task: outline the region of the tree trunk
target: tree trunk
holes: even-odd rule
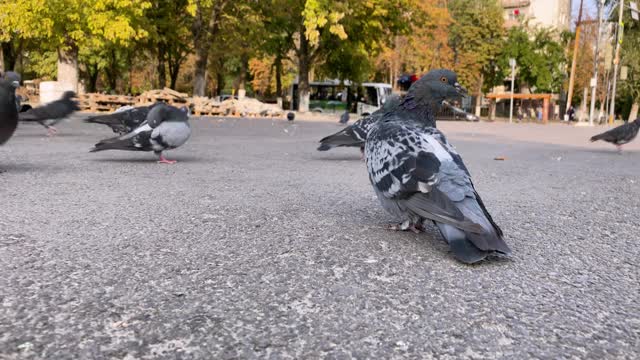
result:
[[[238,82],[238,89],[237,96],[238,94],[238,99],[242,99],[245,97],[246,93],[247,70],[248,68],[248,56],[244,53],[241,58],[241,64],[239,77]]]
[[[165,45],[161,42],[159,42],[157,50],[157,55],[158,87],[160,89],[166,87],[166,54]]]
[[[194,35],[194,44],[196,56],[196,67],[194,75],[193,96],[205,96],[207,79],[207,69],[209,52],[211,45],[215,40],[219,31],[219,22],[222,12],[228,1],[218,0],[212,7],[209,15],[209,19],[206,25],[203,21],[203,9],[198,3],[196,11],[196,16],[192,28],[192,32]]]
[[[216,96],[221,96],[225,86],[225,82],[224,78],[223,73],[219,71],[220,72],[216,73]]]
[[[17,57],[16,52],[13,45],[11,41],[10,42],[4,43],[1,44],[3,54],[5,62],[4,65],[6,65],[5,70],[10,70],[15,71],[16,69]]]
[[[274,62],[276,73],[276,96],[279,97],[283,97],[282,88],[282,73],[283,69],[282,58],[279,54],[275,60],[275,64]]]
[[[59,82],[68,84],[74,91],[77,91],[78,81],[78,49],[75,44],[71,44],[68,49],[63,49],[59,48],[57,52],[58,53],[57,74],[57,81]]]
[[[170,81],[170,88],[175,90],[178,77],[182,62],[184,61],[184,58],[177,48],[172,51],[170,50],[167,61],[168,61]]]
[[[87,69],[88,79],[89,81],[87,91],[90,92],[96,92],[97,88],[97,82],[99,74],[98,64],[87,64]]]
[[[476,96],[475,111],[475,115],[479,117],[481,115],[482,93],[482,89],[484,80],[484,76],[481,72],[479,79],[478,80]]]
[[[118,74],[117,65],[117,58],[116,53],[114,48],[109,52],[110,56],[109,63],[106,69],[106,72],[108,84],[112,93],[116,92]]]
[[[310,94],[309,74],[310,66],[310,55],[309,42],[305,35],[304,26],[303,26],[300,32],[300,47],[298,56],[299,60],[298,99],[298,111],[303,112],[309,112]]]
[[[2,43],[0,43],[0,74],[4,74],[5,70],[4,65],[4,55],[3,48],[4,44]]]
[[[638,101],[634,101],[633,105],[632,105],[628,120],[629,121],[633,121],[637,118],[640,105]]]

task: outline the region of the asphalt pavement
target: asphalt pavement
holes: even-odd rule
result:
[[[317,140],[341,128],[335,123],[285,120],[192,118],[193,136],[182,148],[166,153],[175,165],[157,164],[152,153],[113,152],[87,153],[94,143],[113,134],[108,129],[75,120],[58,125],[59,135],[48,139],[42,127],[26,123],[0,151],[0,359],[317,359],[382,358],[441,359],[637,359],[640,355],[640,139],[619,156],[610,144],[588,142],[588,138],[607,127],[584,128],[562,125],[444,122],[438,124],[465,159],[478,190],[514,252],[510,259],[492,259],[470,267],[456,261],[433,226],[423,234],[386,231],[383,226],[395,220],[379,206],[356,148],[316,152]]]

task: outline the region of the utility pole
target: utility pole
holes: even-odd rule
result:
[[[511,87],[510,108],[510,112],[509,123],[512,123],[513,115],[514,92],[515,69],[516,65],[516,60],[515,58],[511,58],[510,57],[509,62],[511,66]]]
[[[615,102],[618,70],[620,59],[620,51],[621,45],[623,38],[623,33],[624,27],[623,18],[624,0],[619,0],[619,18],[617,35],[616,50],[614,61],[614,71],[612,87],[612,93],[610,101],[610,106],[609,123],[613,122],[615,115]]]
[[[572,99],[574,86],[574,81],[577,61],[577,57],[579,45],[581,26],[582,17],[583,9],[583,0],[581,0],[580,3],[579,14],[578,19],[576,25],[576,34],[575,38],[573,55],[571,69],[569,85],[567,103],[566,108],[567,112],[571,106]]]
[[[597,88],[598,78],[599,49],[599,47],[601,36],[602,15],[605,0],[600,0],[598,3],[598,8],[597,37],[595,49],[594,60],[594,75],[591,81],[592,90],[591,99],[590,111],[589,116],[589,125],[593,127],[593,119],[595,111],[595,104]]]

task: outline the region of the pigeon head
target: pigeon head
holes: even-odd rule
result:
[[[4,74],[3,78],[7,81],[11,83],[16,89],[20,86],[21,76],[17,73],[12,71],[8,71]]]
[[[162,122],[165,120],[168,109],[167,105],[159,102],[153,105],[148,114],[146,119],[150,127],[154,128],[158,126]]]
[[[76,97],[76,93],[73,91],[65,91],[63,94],[62,98],[66,100],[72,99],[72,98]]]
[[[434,104],[439,105],[444,101],[450,99],[457,99],[467,94],[467,90],[458,83],[456,73],[450,70],[444,69],[438,69],[430,71],[413,84],[406,95],[413,97],[416,102],[426,104]]]

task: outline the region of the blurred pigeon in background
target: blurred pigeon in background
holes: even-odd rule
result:
[[[167,160],[162,153],[163,151],[176,148],[182,145],[187,141],[191,134],[191,130],[188,120],[188,109],[184,107],[180,109],[161,103],[156,105],[150,110],[146,119],[140,126],[129,133],[121,136],[100,141],[89,152],[94,152],[108,150],[153,151],[159,158],[159,163],[172,164],[176,162],[175,160]]]
[[[347,124],[350,118],[350,115],[348,109],[340,116],[339,124]]]
[[[53,126],[76,111],[80,110],[77,101],[72,99],[77,95],[72,91],[66,91],[63,95],[61,99],[52,102],[48,104],[31,109],[23,113],[20,113],[19,119],[22,121],[33,122],[37,122],[46,128],[47,128],[49,137],[53,135],[58,131]]]
[[[435,111],[445,100],[458,98],[467,92],[457,82],[456,74],[448,70],[433,70],[412,85],[398,109],[384,115],[382,119],[373,124],[367,138],[365,154],[370,181],[383,207],[390,213],[403,220],[401,224],[391,225],[389,229],[421,231],[425,220],[430,220],[435,223],[457,259],[465,263],[476,263],[492,253],[509,254],[510,250],[504,241],[502,231],[493,220],[474,187],[469,173],[460,156],[448,142],[443,134],[435,128]]]
[[[360,147],[363,152],[367,134],[372,124],[379,120],[385,113],[396,109],[400,103],[400,97],[397,95],[390,95],[381,108],[373,113],[358,120],[356,122],[332,135],[326,137],[320,140],[321,145],[316,149],[319,151],[326,151],[336,147]]]
[[[614,144],[617,148],[618,152],[622,153],[622,145],[626,144],[632,141],[637,135],[640,128],[640,117],[634,121],[626,123],[615,128],[600,134],[591,137],[590,142],[601,140]]]

